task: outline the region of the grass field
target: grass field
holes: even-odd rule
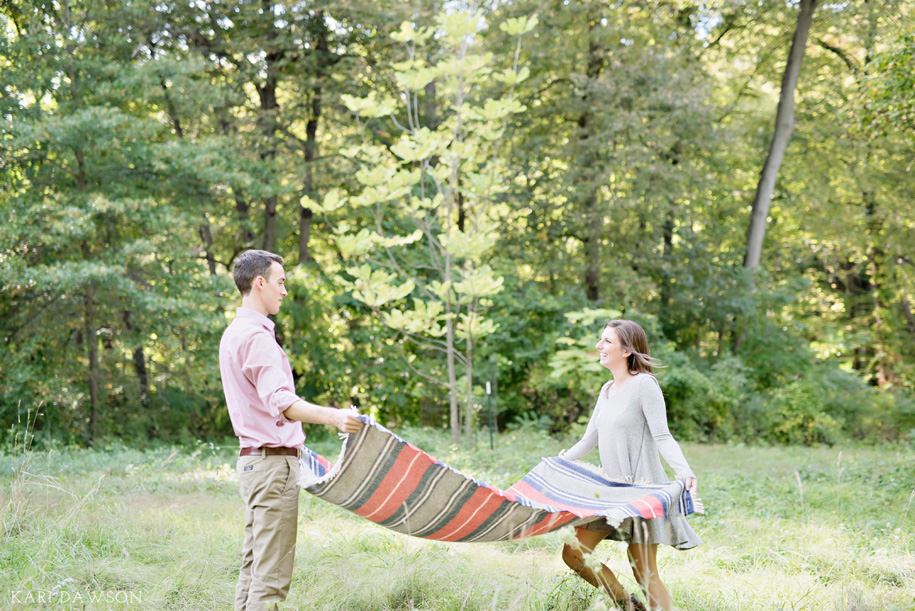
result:
[[[0,609],[230,609],[239,562],[243,506],[238,495],[231,449],[202,444],[194,448],[149,450],[57,450],[12,454],[0,458],[2,529],[0,545]],[[888,447],[779,448],[685,445],[685,453],[700,478],[700,493],[708,513],[690,520],[705,544],[686,553],[663,547],[659,554],[660,569],[679,610],[915,610],[915,451]],[[565,569],[559,557],[563,532],[502,544],[443,544],[394,534],[302,492],[295,573],[287,609],[604,610],[609,602]],[[483,434],[475,451],[449,449],[445,433],[420,429],[399,431],[408,440],[462,470],[501,487],[515,482],[544,455],[555,455],[564,444],[531,430],[498,436],[494,452]],[[596,553],[622,575],[625,586],[636,590],[620,543],[603,543]],[[311,446],[333,460],[338,444],[330,439]]]

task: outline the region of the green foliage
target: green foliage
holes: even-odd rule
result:
[[[737,359],[733,357],[721,359],[705,371],[699,369],[682,353],[674,352],[664,357],[665,368],[659,371],[658,378],[664,393],[671,430],[678,439],[701,439],[721,441],[732,439],[735,432],[734,419],[739,418],[745,407],[745,402],[749,394],[749,384],[745,374],[745,366]]]
[[[866,106],[867,113],[862,117],[864,123],[874,135],[879,135],[881,131],[898,130],[906,132],[910,138],[915,134],[915,79],[912,74],[915,67],[915,29],[909,28],[892,41],[889,47],[872,59],[871,71],[872,75],[868,83]]]
[[[296,387],[299,394],[321,404],[345,407],[352,405],[392,426],[405,422],[416,422],[419,418],[419,407],[416,398],[418,383],[401,364],[402,344],[397,344],[389,335],[381,335],[363,304],[340,292],[339,287],[315,265],[295,267],[286,274],[291,307],[283,307],[278,317],[278,328],[285,339],[284,343],[297,376]],[[307,432],[309,439],[325,436],[326,431],[312,425]]]
[[[776,443],[813,445],[820,444],[834,445],[844,438],[851,437],[875,439],[893,435],[894,426],[887,426],[887,418],[897,410],[893,397],[865,384],[857,376],[836,368],[834,362],[811,366],[789,383],[762,397],[754,399],[738,425],[744,435]]]
[[[765,154],[796,7],[769,1],[749,5],[489,3],[470,13],[421,2],[275,2],[271,12],[254,0],[208,3],[81,0],[55,4],[14,0],[0,4],[0,420],[5,430],[22,410],[37,410],[39,435],[81,444],[230,435],[218,374],[216,345],[238,299],[229,276],[234,256],[249,246],[274,250],[285,257],[291,295],[276,321],[302,396],[330,405],[356,404],[388,423],[443,422],[441,410],[460,399],[465,414],[480,414],[483,381],[496,381],[499,426],[568,431],[581,427],[607,374],[590,355],[604,316],[637,318],[648,330],[675,435],[701,440],[828,444],[848,439],[911,439],[915,377],[915,278],[912,273],[911,150],[913,128],[911,0],[820,6],[798,89],[795,130],[773,197],[761,274],[753,277],[742,268],[747,211]]]
[[[819,393],[820,389],[807,383],[795,382],[774,392],[769,402],[768,408],[774,417],[773,427],[770,436],[774,439],[783,443],[799,443],[807,445],[823,443],[834,444],[838,439],[842,423],[826,411],[826,406]]]
[[[345,106],[365,120],[391,116],[401,135],[386,149],[363,139],[347,153],[362,165],[356,176],[362,190],[347,199],[356,209],[369,208],[374,227],[338,226],[337,244],[345,260],[368,258],[368,263],[348,267],[342,282],[355,298],[376,312],[384,324],[399,332],[427,353],[443,353],[448,377],[440,382],[449,390],[452,434],[459,438],[458,395],[465,397],[464,418],[468,434],[472,425],[473,347],[499,326],[481,315],[493,296],[502,290],[503,278],[495,275],[485,259],[496,243],[499,211],[494,204],[495,197],[505,190],[504,162],[499,156],[499,146],[508,117],[525,109],[509,94],[492,98],[478,95],[488,84],[493,68],[493,55],[475,49],[480,14],[457,11],[437,16],[436,29],[417,28],[405,22],[393,38],[405,44],[408,59],[393,66],[405,105],[406,120],[399,124],[393,100],[377,97],[374,91],[364,98],[342,96]],[[415,95],[428,86],[438,87],[437,111],[441,116],[437,125],[421,125]],[[318,209],[328,212],[344,209],[345,198],[332,191]],[[423,58],[432,51],[423,46],[434,32],[440,36],[439,60],[430,62]],[[505,26],[518,36],[534,27],[536,18],[522,24],[511,22]],[[457,384],[457,361],[466,372],[466,383]]]

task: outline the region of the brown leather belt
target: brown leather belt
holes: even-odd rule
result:
[[[299,456],[299,448],[277,447],[260,447],[262,448],[249,447],[240,449],[239,456],[249,456],[253,455],[270,456],[275,456],[279,455],[286,456]]]

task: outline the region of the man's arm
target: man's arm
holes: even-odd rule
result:
[[[299,399],[283,412],[284,416],[289,419],[309,423],[324,424],[334,426],[344,433],[358,433],[364,424],[357,416],[355,411],[351,410],[326,407],[321,406]]]
[[[354,411],[324,407],[307,402],[296,395],[288,377],[281,365],[284,358],[282,350],[268,333],[254,333],[248,340],[241,367],[245,376],[255,387],[260,398],[272,417],[286,416],[287,420],[332,425],[346,433],[354,433],[361,430],[362,421],[357,418]]]

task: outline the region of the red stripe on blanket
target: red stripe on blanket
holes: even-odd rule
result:
[[[361,506],[353,511],[358,515],[374,522],[380,522],[386,520],[398,510],[419,484],[423,474],[432,462],[424,453],[415,453],[403,450],[372,496]]]
[[[660,499],[651,495],[647,495],[630,504],[638,510],[643,518],[649,518],[664,517],[665,515],[664,507]]]
[[[424,537],[441,541],[456,541],[468,535],[478,528],[504,502],[503,498],[492,490],[481,486],[474,493],[463,505],[458,514],[443,527],[437,531]]]

